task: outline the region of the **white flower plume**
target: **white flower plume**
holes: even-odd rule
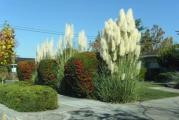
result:
[[[41,43],[42,44],[37,46],[36,55],[36,62],[39,62],[43,59],[54,58],[56,53],[55,48],[54,50],[54,46],[53,39],[49,40],[51,41],[47,40],[45,42]]]
[[[74,36],[74,32],[73,25],[71,24],[66,24],[65,29],[64,39],[62,36],[60,36],[58,41],[57,46],[54,47],[54,42],[52,38],[50,41],[48,39],[40,44],[41,45],[37,45],[36,54],[36,62],[40,62],[43,59],[51,58],[52,59],[58,57],[62,54],[63,54],[64,49],[70,48],[75,49],[73,46]],[[83,29],[79,34],[78,43],[79,49],[77,50],[82,51],[87,51],[88,45],[87,37]],[[70,56],[74,53],[72,52],[70,52],[69,55]],[[65,56],[67,56],[66,54]]]
[[[86,41],[88,41],[84,30],[83,29],[80,33],[79,31],[78,43],[78,47],[80,51],[86,51],[88,47],[88,42]]]
[[[71,24],[66,24],[65,31],[64,40],[64,44],[65,44],[67,48],[72,48],[73,46],[73,42],[74,32],[73,25]]]
[[[112,73],[113,72],[114,72],[115,67],[113,67],[116,63],[120,61],[120,58],[125,56],[129,54],[134,54],[135,56],[134,60],[135,59],[138,59],[140,55],[140,50],[141,48],[139,44],[138,44],[140,40],[141,36],[141,34],[137,29],[135,25],[135,18],[134,20],[132,9],[129,9],[126,15],[125,11],[122,8],[120,11],[120,16],[117,21],[110,19],[109,20],[105,22],[105,26],[101,36],[100,41],[101,46],[100,53],[101,56],[107,64]]]
[[[62,54],[63,52],[64,47],[63,46],[63,40],[62,36],[60,36],[58,41],[58,45],[57,50],[58,48],[57,52],[58,50],[59,54]]]

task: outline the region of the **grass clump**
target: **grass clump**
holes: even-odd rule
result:
[[[28,83],[23,83],[19,82],[21,83],[17,83],[5,85],[0,85],[0,102],[8,107],[21,112],[43,111],[45,110],[54,109],[58,107],[57,93],[51,88],[46,86],[32,85]]]
[[[95,88],[94,96],[98,99],[102,101],[116,103],[125,103],[135,101],[137,98],[137,91],[139,79],[139,74],[140,70],[138,66],[138,60],[134,60],[132,54],[119,59],[121,60],[116,64],[115,65],[117,66],[115,71],[113,73],[109,72],[110,70],[104,66],[106,65],[102,63],[103,64],[99,66],[99,71],[100,71],[93,80]]]
[[[137,82],[133,80],[120,80],[118,77],[114,76],[113,77],[111,76],[100,75],[99,77],[97,74],[97,76],[94,80],[95,89],[94,96],[101,101],[115,103],[125,103],[130,102],[136,100],[137,96],[136,91]]]

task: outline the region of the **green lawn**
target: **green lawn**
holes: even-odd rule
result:
[[[156,99],[158,99],[170,97],[174,97],[179,96],[179,93],[168,92],[159,90],[155,90],[148,87],[157,86],[155,85],[153,86],[152,84],[148,83],[144,82],[146,83],[143,83],[139,86],[143,85],[141,86],[143,87],[138,90],[138,100],[141,101]]]
[[[155,84],[152,82],[150,82],[146,81],[148,82],[144,81],[139,83],[141,86],[150,87],[159,87],[163,85]]]

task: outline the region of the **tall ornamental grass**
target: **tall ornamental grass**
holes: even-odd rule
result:
[[[140,71],[141,63],[138,59],[139,59],[140,51],[140,47],[139,43],[141,35],[139,31],[137,29],[135,25],[135,20],[131,9],[129,9],[126,15],[123,9],[120,12],[120,16],[117,21],[112,21],[114,20],[110,19],[105,23],[105,27],[102,33],[100,40],[101,47],[100,50],[100,55],[101,57],[105,62],[110,72],[110,73],[107,77],[103,68],[102,70],[102,74],[98,75],[94,81],[95,87],[96,85],[96,90],[97,92],[95,93],[100,100],[111,102],[128,102],[134,100],[136,97],[136,87],[138,79],[138,75]]]
[[[62,78],[63,80],[64,74],[64,67],[66,62],[77,53],[87,51],[88,46],[87,37],[84,30],[80,31],[78,37],[78,46],[76,49],[74,45],[73,46],[74,40],[74,28],[72,24],[66,24],[64,37],[60,36],[57,46],[56,48],[54,45],[54,44],[53,40],[48,40],[42,43],[37,47],[36,56],[36,62],[39,63],[40,63],[41,60],[46,59],[54,59],[57,61],[58,65],[58,70],[57,74],[59,82],[60,85]]]

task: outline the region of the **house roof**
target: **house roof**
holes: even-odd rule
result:
[[[16,59],[16,63],[18,63],[20,61],[34,61],[35,63],[35,58],[25,58],[17,57]]]

